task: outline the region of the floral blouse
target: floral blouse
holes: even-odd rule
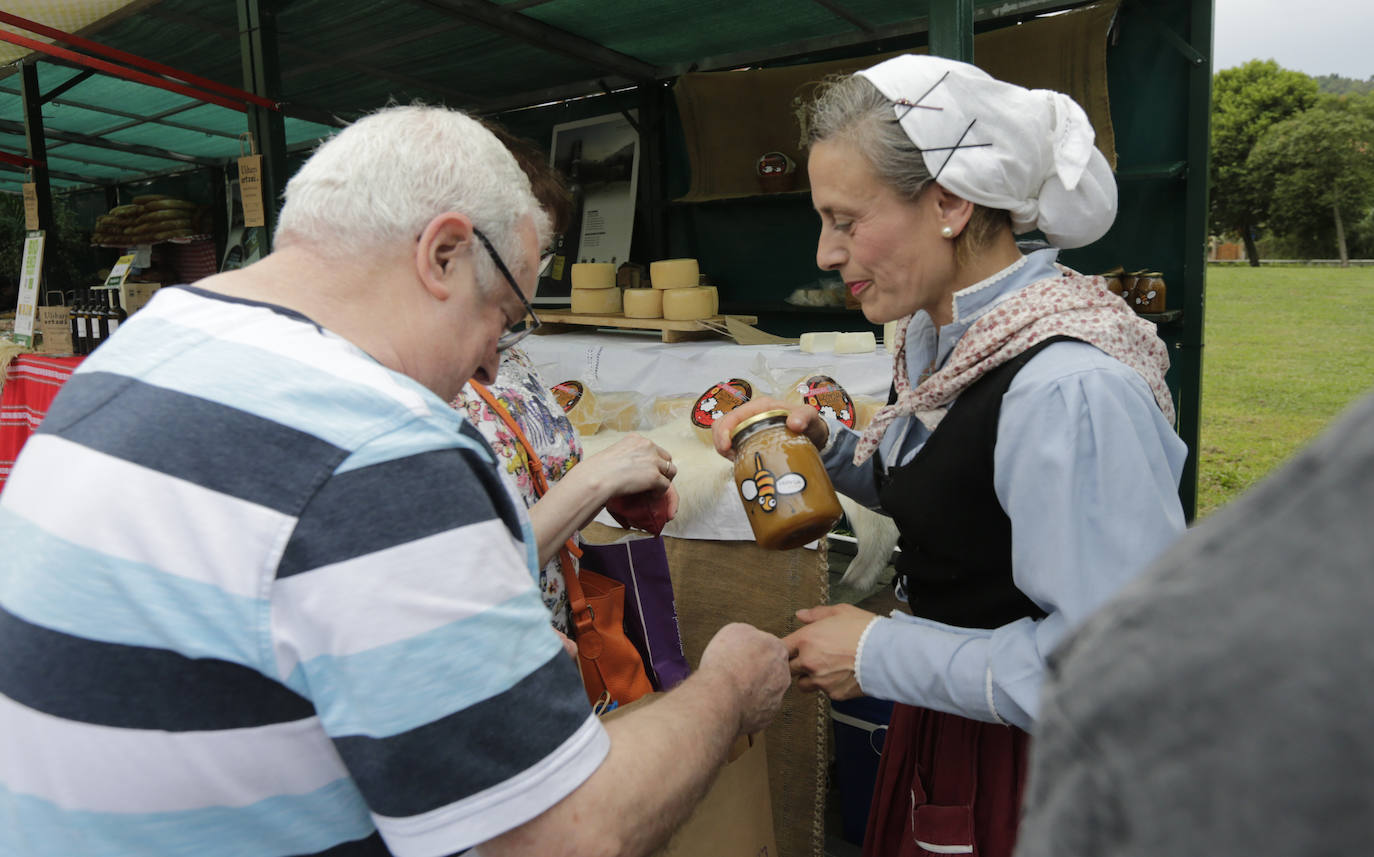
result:
[[[552,485],[582,458],[583,450],[573,427],[526,355],[516,347],[503,353],[496,382],[488,386],[489,393],[502,403],[519,426],[541,460],[547,482]],[[495,452],[498,470],[507,483],[529,508],[538,500],[526,456],[518,440],[501,420],[467,384],[452,403],[479,430]],[[569,630],[567,597],[561,564],[556,556],[539,572],[542,598],[551,613],[554,626],[566,634]]]

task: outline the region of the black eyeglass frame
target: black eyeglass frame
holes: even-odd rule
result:
[[[529,319],[529,323],[523,328],[502,333],[497,342],[497,352],[504,351],[515,345],[541,326],[541,321],[519,287],[510,271],[488,238],[474,226],[473,233],[483,245],[507,283],[519,299]]]

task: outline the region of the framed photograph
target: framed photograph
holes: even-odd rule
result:
[[[575,210],[572,224],[562,242],[567,256],[562,268],[555,262],[554,275],[541,280],[535,304],[568,304],[570,297],[570,265],[576,262],[609,262],[618,266],[629,258],[633,228],[640,151],[638,134],[623,114],[615,113],[555,125],[552,133],[551,162],[564,176],[572,193]]]

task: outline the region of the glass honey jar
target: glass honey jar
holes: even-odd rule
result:
[[[786,428],[787,410],[776,409],[762,412],[741,422],[732,432],[732,445],[736,452],[734,479],[757,543],[764,548],[784,550],[802,546],[826,535],[842,515],[842,510],[819,454],[810,440]]]

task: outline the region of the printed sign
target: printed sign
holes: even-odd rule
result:
[[[238,158],[239,174],[239,184],[244,216],[244,225],[250,227],[266,225],[262,187],[261,164],[261,155],[250,155]]]
[[[23,205],[24,205],[26,230],[32,231],[40,229],[38,210],[37,187],[35,183],[23,183],[22,187]]]
[[[112,267],[109,275],[103,285],[107,287],[118,288],[123,285],[129,274],[136,257],[133,253],[120,257]]]
[[[33,348],[35,317],[42,273],[42,269],[45,234],[40,229],[28,233],[24,243],[20,283],[13,338],[15,342],[29,348]]]

